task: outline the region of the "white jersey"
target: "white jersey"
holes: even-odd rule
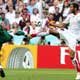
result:
[[[54,14],[55,12],[55,8],[56,7],[53,6],[49,7],[48,13],[50,13]]]
[[[63,23],[69,23],[68,30],[73,33],[79,36],[80,36],[80,13],[76,14],[78,15],[70,14],[68,15],[66,19],[65,19]]]
[[[67,23],[65,24],[69,23],[68,29],[69,30],[65,29],[64,30],[58,29],[59,34],[60,33],[61,38],[65,40],[66,44],[74,51],[75,51],[77,43],[77,40],[80,40],[80,13],[76,14],[78,15],[70,14],[68,15],[66,19],[65,19],[63,23]]]

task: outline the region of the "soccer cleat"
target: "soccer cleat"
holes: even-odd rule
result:
[[[80,80],[80,72],[78,72],[76,78],[76,80]]]

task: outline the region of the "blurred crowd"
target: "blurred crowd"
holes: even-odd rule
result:
[[[69,4],[73,2],[77,2],[80,6],[80,0],[0,0],[0,23],[5,30],[7,30],[7,31],[11,36],[12,34],[12,38],[13,44],[35,44],[46,45],[44,44],[50,45],[52,40],[53,45],[55,45],[55,44],[54,42],[58,41],[59,43],[59,36],[58,38],[54,36],[53,34],[49,33],[49,28],[53,27],[54,22],[55,23],[58,24],[63,22],[63,20],[67,17],[70,12]],[[37,37],[38,35],[38,39],[32,39],[36,37]],[[51,34],[50,38],[48,35],[50,35]],[[46,40],[45,39],[48,39],[48,41]],[[57,46],[58,44],[56,42]],[[57,40],[55,39],[57,38]],[[46,37],[47,35],[47,38]]]

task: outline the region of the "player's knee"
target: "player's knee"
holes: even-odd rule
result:
[[[73,50],[72,52],[71,50],[70,55],[71,60],[73,60],[75,56],[75,52]]]
[[[70,57],[72,61],[75,57],[75,54],[71,54]]]

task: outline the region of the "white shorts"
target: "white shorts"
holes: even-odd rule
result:
[[[74,51],[75,51],[77,43],[77,35],[73,34],[73,33],[66,29],[62,30],[60,29],[56,30],[59,32],[60,36],[60,38],[64,40],[67,46]]]

